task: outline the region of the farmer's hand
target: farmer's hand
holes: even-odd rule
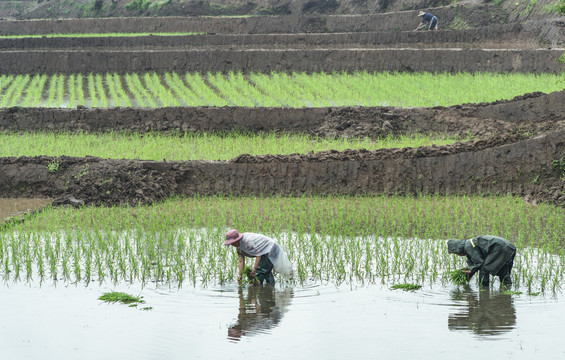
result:
[[[242,275],[240,275],[242,274],[238,275],[237,282],[238,280],[238,285],[241,285],[242,283]]]
[[[464,271],[463,269],[463,273],[467,276],[465,277],[470,277],[472,273],[471,270],[467,269],[465,269]]]
[[[250,274],[252,276],[250,277],[255,277],[256,275],[256,269],[253,268]]]

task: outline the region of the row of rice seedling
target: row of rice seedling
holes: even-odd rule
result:
[[[79,133],[0,133],[0,157],[35,156],[95,156],[105,158],[117,158],[159,160],[230,160],[242,154],[260,155],[271,154],[285,154],[317,152],[328,150],[362,149],[373,150],[385,148],[400,148],[450,144],[458,141],[470,139],[451,138],[443,135],[431,136],[418,134],[407,136],[398,136],[379,139],[359,138],[343,138],[335,139],[321,138],[304,134],[279,134],[274,132],[261,134],[241,133],[190,133],[168,134],[150,133],[146,134],[113,132],[97,134]]]
[[[563,209],[543,204],[531,206],[514,197],[444,197],[434,196],[400,197],[364,196],[356,197],[328,197],[291,198],[219,197],[198,197],[186,199],[174,199],[149,207],[84,208],[79,210],[60,208],[48,210],[22,224],[0,230],[0,274],[8,281],[44,281],[55,279],[70,282],[108,281],[113,282],[166,282],[172,286],[217,284],[235,281],[237,258],[233,249],[222,246],[225,231],[230,228],[263,233],[274,238],[285,247],[295,268],[294,282],[316,282],[341,284],[414,282],[421,284],[443,283],[448,273],[463,266],[462,259],[447,253],[445,240],[449,238],[468,238],[483,234],[497,234],[514,242],[518,249],[513,276],[515,285],[528,287],[529,291],[560,291],[565,265],[565,214]]]
[[[88,74],[86,84],[81,85],[77,80],[81,75],[53,75],[48,79],[46,99],[35,98],[27,102],[24,94],[37,91],[29,81],[31,75],[3,76],[0,82],[0,107],[20,106],[73,107],[78,105],[96,107],[134,106],[138,107],[199,106],[296,107],[355,106],[392,106],[409,107],[446,106],[467,103],[486,102],[509,98],[529,92],[540,91],[548,93],[562,90],[565,86],[559,75],[545,74],[513,74],[461,73],[457,74],[403,73],[372,73],[364,72],[327,74],[322,72],[313,74],[299,73],[243,74],[239,72],[195,74],[188,73],[183,76],[171,72],[160,75],[155,73],[117,75],[113,74]],[[83,102],[78,92],[86,93],[87,97]]]

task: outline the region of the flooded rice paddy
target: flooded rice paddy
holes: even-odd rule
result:
[[[41,285],[20,282],[3,284],[0,288],[0,307],[2,314],[0,336],[4,357],[16,359],[36,359],[40,358],[77,359],[123,358],[132,359],[241,359],[244,355],[278,359],[289,358],[366,359],[398,357],[402,359],[474,359],[487,353],[489,358],[529,359],[534,358],[558,359],[565,356],[565,351],[560,338],[565,307],[557,296],[508,294],[493,285],[489,290],[482,290],[474,284],[467,286],[424,286],[420,291],[408,292],[377,285],[358,287],[313,284],[300,286],[253,287],[241,289],[236,285],[176,288],[167,286],[101,285]],[[117,290],[144,297],[146,311],[118,303],[108,304],[97,299],[102,293]]]
[[[522,247],[517,255],[513,272],[514,288],[501,288],[497,278],[489,288],[480,288],[474,280],[468,285],[453,285],[443,279],[443,274],[462,265],[459,258],[445,253],[445,241],[374,237],[340,238],[338,243],[322,237],[291,233],[277,239],[287,250],[296,269],[296,278],[289,283],[279,278],[276,287],[239,287],[234,279],[235,263],[233,249],[221,246],[221,231],[207,233],[205,229],[181,229],[163,234],[107,230],[101,231],[6,231],[1,235],[0,300],[0,344],[5,358],[16,359],[211,359],[259,356],[274,359],[303,358],[340,359],[410,358],[419,359],[474,359],[481,357],[509,359],[557,359],[565,357],[565,348],[561,343],[562,318],[565,314],[562,287],[565,258],[552,248]],[[101,294],[116,291],[142,297],[145,302],[134,307],[99,300]],[[417,282],[422,288],[415,291],[392,290],[392,285]]]

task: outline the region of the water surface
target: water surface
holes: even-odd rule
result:
[[[236,284],[220,286],[172,288],[168,286],[110,285],[39,284],[22,282],[14,283],[0,284],[0,344],[6,359],[119,359],[239,359],[258,356],[274,359],[368,359],[396,357],[400,359],[476,359],[482,357],[509,359],[557,359],[565,357],[565,347],[560,339],[565,308],[557,295],[508,294],[494,285],[486,292],[474,284],[466,287],[433,285],[411,292],[392,290],[385,286],[374,285],[352,288],[348,286],[320,285],[257,287],[239,289]],[[143,296],[146,303],[134,308],[121,304],[108,304],[96,299],[106,291],[120,291]]]
[[[24,215],[25,213],[33,211],[52,203],[53,199],[43,198],[0,198],[0,224],[7,218],[20,217]]]

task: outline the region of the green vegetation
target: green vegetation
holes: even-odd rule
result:
[[[447,252],[445,238],[468,238],[481,234],[495,234],[511,240],[518,248],[512,275],[514,286],[524,285],[530,292],[558,291],[565,278],[565,213],[562,208],[541,204],[532,206],[515,197],[366,196],[288,197],[199,197],[169,200],[152,206],[134,207],[96,207],[47,209],[22,224],[15,224],[0,231],[0,275],[7,281],[60,279],[64,282],[146,282],[157,281],[179,286],[186,284],[200,285],[235,282],[237,274],[237,253],[229,247],[222,246],[225,231],[230,228],[263,233],[277,240],[286,250],[295,268],[294,282],[370,283],[392,284],[445,282],[445,273],[464,267],[464,260]]]
[[[372,73],[364,72],[344,73],[272,73],[268,74],[256,73],[246,74],[230,72],[226,74],[216,73],[180,75],[169,72],[163,74],[152,73],[119,75],[115,74],[88,74],[86,84],[82,84],[82,75],[52,75],[46,85],[49,89],[46,100],[34,87],[42,80],[41,87],[46,83],[37,75],[3,75],[0,79],[0,107],[19,106],[42,107],[72,107],[85,104],[90,108],[123,106],[146,107],[206,106],[287,107],[372,106],[424,107],[486,102],[512,98],[525,93],[539,91],[547,93],[563,90],[565,83],[557,81],[561,75],[545,74],[514,74],[460,73],[456,74],[406,73]]]
[[[406,283],[404,284],[395,284],[390,288],[394,290],[399,289],[406,291],[412,291],[419,290],[422,286],[422,285]]]
[[[561,158],[561,159],[552,161],[552,170],[560,177],[565,177],[565,158]]]
[[[450,271],[445,274],[446,278],[451,282],[457,285],[467,284],[469,282],[469,278],[465,275],[464,270],[465,269],[455,269],[457,270]]]
[[[305,135],[279,134],[274,132],[263,134],[251,134],[234,132],[225,134],[217,133],[184,133],[167,135],[156,133],[141,134],[111,133],[92,134],[84,133],[75,134],[67,133],[0,133],[0,153],[0,157],[37,156],[43,155],[54,156],[95,156],[105,158],[117,158],[159,160],[230,160],[242,154],[260,155],[271,154],[285,154],[317,152],[328,150],[362,149],[373,150],[385,148],[400,148],[451,144],[465,139],[451,138],[441,135],[433,136],[417,135],[389,137],[380,139],[358,138],[343,138],[331,139]]]
[[[555,3],[555,10],[558,14],[563,15],[565,15],[565,0],[560,0]]]
[[[108,292],[99,297],[98,299],[106,302],[110,302],[114,303],[116,302],[120,302],[124,304],[142,303],[146,303],[145,302],[142,298],[142,297],[130,295],[122,292]]]
[[[260,283],[259,279],[255,276],[251,276],[251,274],[252,270],[250,266],[245,266],[242,273],[243,277],[240,287],[244,287],[250,285],[259,285]]]

